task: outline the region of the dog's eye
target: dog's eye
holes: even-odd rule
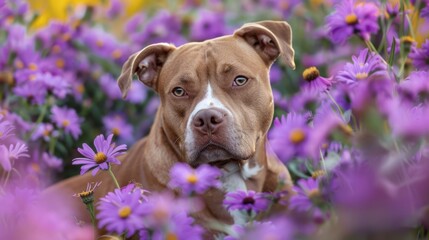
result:
[[[233,86],[242,86],[246,84],[248,80],[249,79],[243,76],[238,76],[234,79]]]
[[[177,97],[182,97],[187,95],[185,90],[183,88],[179,87],[175,87],[172,91],[173,95],[175,95]]]

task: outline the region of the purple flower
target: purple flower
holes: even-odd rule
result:
[[[405,80],[400,83],[398,87],[398,91],[404,99],[408,100],[414,103],[422,103],[426,102],[429,95],[429,83],[426,78],[429,76],[429,72],[425,71],[415,71],[410,74]]]
[[[150,236],[147,229],[142,230],[139,234],[141,240],[147,240],[151,239],[155,240],[174,239],[180,239],[199,240],[203,239],[203,229],[199,226],[194,224],[194,219],[186,214],[186,212],[181,212],[172,215],[167,225],[163,228],[155,229],[151,229],[152,233]]]
[[[14,125],[10,123],[10,122],[6,120],[0,115],[0,140],[3,140],[9,137],[10,136],[14,135],[13,131],[15,127],[14,126]]]
[[[421,9],[420,13],[420,17],[424,18],[429,19],[429,4],[428,4],[422,9]]]
[[[412,61],[413,64],[417,69],[422,70],[429,70],[429,40],[427,40],[422,44],[421,48],[413,48],[409,55],[409,57]]]
[[[386,65],[382,61],[379,55],[371,52],[367,49],[361,50],[358,56],[353,56],[352,59],[353,63],[346,63],[343,70],[339,71],[335,79],[339,82],[351,85],[355,84],[362,80],[370,80],[384,78],[388,78],[387,69]]]
[[[147,96],[147,92],[146,89],[142,83],[138,81],[133,81],[131,84],[130,88],[127,95],[126,100],[132,103],[139,104],[143,103]],[[117,87],[118,89],[117,84],[113,84]]]
[[[109,99],[114,100],[121,99],[122,97],[122,95],[118,86],[116,83],[115,79],[109,74],[104,74],[104,75],[100,77],[99,81],[101,89],[105,92]]]
[[[289,207],[294,210],[302,212],[309,212],[314,209],[316,201],[320,201],[322,196],[319,187],[319,179],[307,178],[309,179],[301,179],[297,182],[297,186],[293,186],[293,190],[297,193],[291,197]]]
[[[37,140],[35,139],[43,138],[46,142],[50,141],[51,137],[58,137],[58,131],[54,130],[54,126],[53,125],[48,123],[45,124],[41,123],[43,124],[39,124],[37,128],[31,138],[33,140]]]
[[[16,86],[13,90],[15,94],[22,97],[27,99],[33,103],[34,104],[40,105],[44,103],[46,98],[47,92],[46,86],[42,83],[38,81],[34,81],[34,82],[30,81],[30,82]]]
[[[142,198],[141,191],[131,191],[128,188],[124,189],[115,189],[114,192],[109,192],[105,197],[101,198],[97,208],[99,212],[96,217],[99,221],[98,225],[100,228],[105,227],[109,232],[113,232],[119,234],[126,232],[127,237],[131,237],[136,232],[144,227],[143,222],[143,218],[147,211],[141,203]]]
[[[339,43],[344,43],[348,39],[354,34],[356,34],[365,40],[369,40],[371,34],[377,33],[379,28],[378,24],[378,20],[379,10],[375,4],[370,2],[365,2],[356,4],[354,0],[346,0],[339,3],[336,7],[336,11],[327,17],[327,25],[330,37],[334,42]]]
[[[409,138],[420,137],[425,136],[429,134],[429,127],[427,123],[429,120],[429,108],[423,104],[423,106],[411,107],[405,104],[396,103],[392,106],[388,116],[390,125],[392,129],[393,134],[399,136]],[[413,116],[411,117],[403,117],[405,116]]]
[[[201,194],[203,193],[211,187],[220,187],[221,184],[218,178],[222,174],[218,168],[212,167],[206,164],[200,166],[196,169],[194,169],[189,165],[185,163],[176,163],[170,171],[170,179],[169,186],[172,188],[180,188],[185,195],[191,195],[192,193]]]
[[[270,69],[270,82],[273,83],[277,83],[281,81],[282,77],[282,71],[280,67],[276,64],[273,64]]]
[[[304,80],[307,82],[304,86],[305,88],[309,88],[311,92],[312,91],[316,91],[323,92],[329,90],[332,84],[332,77],[330,78],[325,78],[320,76],[319,70],[315,67],[309,67],[304,70],[302,75]]]
[[[127,142],[129,142],[133,140],[133,127],[120,115],[115,114],[117,115],[112,115],[104,117],[103,119],[103,123],[105,127],[108,134],[112,133],[114,136],[119,137],[122,141]]]
[[[225,23],[223,14],[220,12],[214,12],[203,9],[198,11],[198,16],[191,26],[191,40],[201,41],[221,36],[225,34]]]
[[[94,141],[94,145],[96,150],[95,152],[85,143],[83,144],[83,148],[78,148],[78,150],[85,158],[76,158],[72,160],[74,165],[82,165],[80,174],[83,174],[92,169],[93,169],[92,173],[93,177],[99,170],[108,170],[110,163],[119,165],[120,161],[116,157],[120,155],[124,154],[127,148],[124,144],[117,147],[112,142],[113,134],[109,135],[106,140],[102,133],[96,137]]]
[[[274,122],[274,126],[269,134],[269,141],[272,148],[282,161],[286,162],[290,160],[294,157],[305,157],[308,155],[306,151],[306,145],[310,136],[310,129],[307,125],[305,116],[294,113],[289,113],[286,118],[282,116],[281,120],[277,119]]]
[[[109,8],[107,10],[107,16],[110,18],[114,18],[118,16],[123,12],[124,8],[124,4],[119,0],[111,0],[110,3]]]
[[[45,152],[45,153],[42,154],[42,160],[48,167],[52,169],[61,170],[63,166],[63,161],[55,156]]]
[[[172,192],[162,192],[160,193],[154,193],[150,195],[146,201],[142,203],[147,211],[147,214],[144,220],[145,227],[152,229],[161,229],[166,227],[174,215],[184,212],[192,212],[201,210],[201,203],[197,201],[197,199],[192,198],[180,199],[176,199]]]
[[[0,145],[0,164],[6,172],[7,171],[11,171],[12,169],[12,160],[16,160],[23,157],[29,157],[28,153],[27,155],[28,150],[27,146],[22,143],[18,142],[14,145],[10,145],[8,149],[5,145]]]
[[[134,42],[145,45],[161,42],[170,42],[174,44],[179,45],[183,44],[185,41],[181,34],[181,25],[180,20],[177,16],[166,10],[161,10],[163,11],[158,11],[156,15],[148,22],[144,28],[144,31],[138,34],[133,35],[130,39]]]
[[[0,239],[72,239],[89,240],[94,238],[94,233],[89,225],[77,226],[73,218],[69,218],[74,214],[76,209],[72,209],[73,204],[69,201],[69,197],[65,197],[60,194],[50,195],[41,194],[34,189],[27,186],[13,184],[12,186],[8,187],[4,193],[0,195],[0,211],[4,221],[0,226]],[[26,181],[29,183],[35,180],[26,178]],[[31,231],[28,231],[29,226],[31,226]]]
[[[235,210],[244,210],[250,213],[252,211],[257,213],[266,210],[269,204],[269,200],[265,196],[263,193],[258,193],[251,190],[247,191],[239,190],[238,191],[232,192],[227,193],[223,202],[223,204],[227,209],[228,211]]]
[[[65,107],[62,108],[57,106],[53,106],[51,110],[52,113],[51,118],[58,128],[64,129],[65,133],[66,133],[72,134],[73,138],[77,139],[81,133],[80,125],[81,121],[81,120],[78,116],[75,110]]]

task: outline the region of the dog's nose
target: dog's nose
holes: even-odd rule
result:
[[[225,114],[222,112],[218,110],[214,109],[205,109],[198,111],[194,117],[193,122],[193,127],[197,130],[203,134],[211,134],[215,133],[218,128],[223,125],[224,121]]]

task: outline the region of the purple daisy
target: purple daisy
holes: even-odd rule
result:
[[[43,124],[39,124],[37,128],[31,138],[33,140],[35,140],[41,138],[48,142],[50,141],[51,137],[58,137],[58,131],[54,130],[54,126],[52,124],[46,123],[47,124],[41,123]]]
[[[413,48],[409,55],[409,57],[412,61],[413,64],[417,69],[422,70],[429,70],[429,40],[426,40],[421,46],[420,48]]]
[[[110,163],[119,165],[121,163],[116,157],[125,153],[127,147],[125,144],[116,147],[114,143],[112,144],[113,133],[106,138],[101,134],[96,137],[94,141],[94,145],[96,150],[95,152],[85,143],[83,144],[83,148],[78,148],[78,150],[85,158],[76,158],[72,160],[74,165],[82,165],[80,174],[83,174],[92,169],[93,169],[92,173],[93,177],[99,170],[109,170]]]
[[[332,84],[332,77],[330,78],[325,78],[320,76],[319,70],[315,67],[314,66],[305,69],[302,74],[303,78],[306,82],[304,86],[305,88],[309,88],[311,92],[312,91],[316,91],[323,92],[329,90]]]
[[[11,171],[12,169],[12,164],[13,160],[16,160],[23,157],[29,157],[28,153],[27,155],[28,150],[27,146],[22,143],[18,142],[14,145],[10,145],[8,149],[5,145],[0,145],[0,164],[6,172],[7,171]]]
[[[225,34],[225,23],[223,14],[220,12],[214,12],[203,9],[199,11],[198,16],[191,26],[191,39],[197,41],[201,41],[213,38],[218,37]]]
[[[415,71],[410,74],[405,80],[400,83],[398,87],[398,91],[404,99],[408,100],[413,103],[426,102],[429,95],[429,83],[427,79],[429,75],[429,72],[425,71]]]
[[[62,108],[57,106],[53,106],[51,110],[52,113],[51,118],[58,128],[64,129],[65,132],[70,134],[74,137],[73,138],[77,139],[81,133],[80,125],[81,121],[81,120],[78,116],[75,110],[65,107]]]
[[[294,210],[302,212],[308,212],[312,211],[318,201],[320,201],[322,196],[319,187],[319,178],[316,179],[310,178],[306,179],[301,179],[297,182],[297,186],[293,186],[293,190],[297,193],[291,197],[289,207]]]
[[[62,170],[63,165],[63,161],[59,158],[46,152],[42,154],[42,160],[49,168],[57,170]]]
[[[270,69],[270,82],[273,83],[278,83],[280,82],[282,78],[282,73],[283,75],[281,68],[277,65],[279,64],[273,64]]]
[[[282,116],[281,120],[277,119],[274,122],[274,126],[269,134],[269,141],[272,148],[282,161],[286,162],[290,160],[294,157],[305,157],[308,155],[306,151],[306,145],[308,141],[310,134],[310,129],[307,125],[307,119],[302,115],[294,113],[289,113],[286,118]]]
[[[184,194],[189,195],[194,194],[192,193],[201,194],[207,190],[212,187],[220,187],[221,184],[218,178],[222,174],[218,168],[212,167],[206,164],[200,166],[196,169],[185,163],[176,163],[170,171],[170,179],[169,186],[172,188],[180,188]]]
[[[387,69],[386,65],[382,61],[379,55],[369,51],[368,49],[365,49],[360,52],[358,56],[353,56],[352,59],[353,63],[346,63],[343,70],[339,71],[335,79],[339,82],[347,84],[354,84],[362,80],[369,80],[383,78],[388,78]]]
[[[101,88],[107,96],[109,99],[113,100],[122,99],[122,95],[120,90],[116,83],[116,81],[111,74],[105,74],[100,77],[99,82]]]
[[[223,202],[223,204],[227,209],[228,211],[235,210],[243,210],[249,212],[249,213],[253,211],[257,213],[266,210],[268,206],[270,201],[265,197],[265,194],[256,192],[251,190],[250,191],[238,190],[239,191],[231,192],[227,193]]]
[[[136,232],[144,227],[143,222],[143,216],[147,213],[144,207],[141,203],[142,196],[140,191],[134,191],[115,189],[114,192],[108,193],[105,197],[101,198],[97,208],[99,212],[96,217],[99,221],[98,226],[101,228],[105,227],[110,232],[121,234],[126,232],[127,237],[131,237]]]
[[[151,232],[150,236],[147,229],[141,230],[139,234],[141,240],[151,239],[155,240],[170,239],[180,239],[199,240],[203,239],[203,229],[199,226],[194,224],[194,219],[188,216],[186,212],[176,213],[176,214],[172,215],[167,225],[163,228],[155,229],[151,229],[152,233]]]
[[[427,5],[422,9],[421,9],[420,13],[420,17],[424,18],[429,19],[429,3],[427,3]]]
[[[133,127],[120,115],[115,114],[117,115],[112,115],[104,117],[103,119],[103,123],[108,134],[112,133],[122,141],[126,142],[127,143],[132,141],[133,139]]]
[[[14,135],[13,131],[14,129],[14,125],[8,121],[7,120],[3,120],[3,118],[0,114],[0,140],[3,140],[9,137],[10,136]]]
[[[379,29],[378,20],[379,10],[375,4],[370,2],[365,2],[356,4],[354,0],[347,0],[337,4],[336,11],[327,17],[327,25],[330,37],[334,42],[339,43],[344,43],[348,39],[354,34],[356,34],[365,40],[369,40],[371,34],[377,33]]]

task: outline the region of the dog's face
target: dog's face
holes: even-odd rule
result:
[[[293,68],[293,51],[291,47],[291,34],[289,25],[284,22],[261,22],[243,26],[232,35],[214,39],[199,43],[188,43],[178,48],[167,44],[154,44],[133,55],[124,65],[122,74],[118,80],[119,85],[124,95],[128,89],[133,73],[136,72],[142,82],[153,88],[159,93],[161,100],[160,115],[164,131],[173,147],[193,166],[206,163],[217,165],[225,163],[231,160],[247,160],[255,153],[258,142],[263,141],[271,123],[274,109],[274,103],[269,78],[269,69],[272,63],[279,55],[283,55],[286,62]]]

